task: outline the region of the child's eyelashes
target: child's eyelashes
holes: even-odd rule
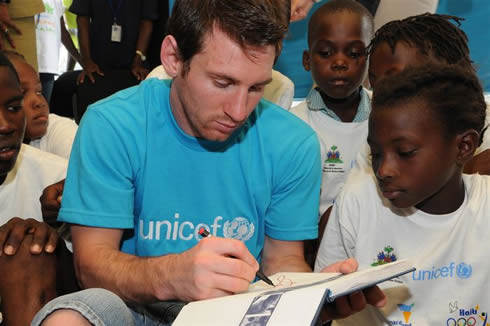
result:
[[[413,150],[403,151],[399,151],[398,154],[400,157],[405,158],[409,158],[415,155],[416,154],[416,150],[414,148]]]
[[[22,104],[23,103],[14,103],[16,104],[9,105],[7,106],[7,110],[10,112],[15,112],[13,113],[21,111],[23,107]]]
[[[352,51],[348,54],[351,58],[356,59],[357,59],[366,55],[366,51]]]
[[[333,53],[333,51],[329,50],[322,50],[324,51],[320,51],[318,52],[320,56],[324,57],[328,57],[332,55]]]

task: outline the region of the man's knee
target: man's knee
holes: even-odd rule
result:
[[[121,299],[113,293],[107,290],[94,288],[85,290],[56,298],[44,306],[34,319],[31,325],[94,325],[98,326],[109,325],[134,325],[134,319],[131,311]]]
[[[91,323],[86,319],[79,313],[73,310],[67,309],[63,309],[54,312],[45,319],[40,325],[47,326],[64,325],[68,325],[91,326]]]

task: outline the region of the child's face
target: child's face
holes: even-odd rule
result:
[[[371,149],[372,159],[372,164],[382,195],[388,199],[395,207],[404,208],[414,206],[428,213],[436,212],[453,200],[451,196],[459,185],[460,169],[456,163],[458,148],[456,137],[446,137],[444,127],[437,116],[427,105],[425,101],[415,99],[387,108],[375,108],[370,115],[368,141]]]
[[[49,107],[47,102],[42,93],[41,83],[37,73],[29,64],[22,60],[18,59],[13,59],[12,62],[19,76],[22,88],[24,92],[24,100],[23,104],[25,113],[27,120],[25,139],[32,140],[40,138],[46,134],[48,125]]]
[[[12,169],[14,165],[23,140],[26,123],[25,115],[22,106],[22,102],[23,96],[22,91],[13,73],[9,68],[2,66],[0,69],[0,180],[2,183],[8,172]]]
[[[337,13],[324,16],[322,20],[318,20],[319,24],[311,30],[310,41],[310,50],[303,53],[303,63],[304,67],[307,71],[311,71],[314,80],[320,89],[330,97],[336,99],[341,99],[346,98],[358,90],[365,78],[367,69],[366,58],[366,47],[370,40],[371,34],[368,27],[367,18],[360,17],[358,14],[346,11],[342,11]]]
[[[419,50],[405,42],[397,42],[394,53],[386,41],[378,45],[370,57],[369,64],[369,79],[371,87],[375,90],[376,83],[382,78],[402,71],[409,66],[417,66],[426,63],[430,58],[421,54]]]

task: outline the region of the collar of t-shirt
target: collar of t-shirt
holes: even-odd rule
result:
[[[328,116],[337,121],[341,121],[334,111],[328,108],[325,104],[317,88],[313,88],[309,93],[306,99],[307,106],[311,110],[324,112]],[[371,110],[370,101],[369,97],[365,89],[361,87],[360,95],[361,99],[355,116],[352,122],[361,122],[367,120],[369,116]]]

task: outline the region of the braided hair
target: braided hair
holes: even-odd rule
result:
[[[381,79],[373,94],[372,105],[373,112],[379,108],[388,109],[408,100],[422,100],[435,112],[445,129],[447,137],[452,137],[466,130],[475,129],[480,135],[479,146],[481,144],[485,130],[486,106],[482,87],[475,73],[460,66],[433,63],[415,67],[410,67],[395,75]]]
[[[381,43],[386,42],[391,48],[393,53],[398,42],[405,42],[414,47],[418,48],[422,55],[431,56],[447,64],[456,64],[475,71],[469,54],[468,39],[463,30],[459,28],[463,19],[455,16],[425,13],[420,15],[412,16],[401,20],[397,20],[389,22],[377,30],[368,48],[369,54],[372,54]]]

